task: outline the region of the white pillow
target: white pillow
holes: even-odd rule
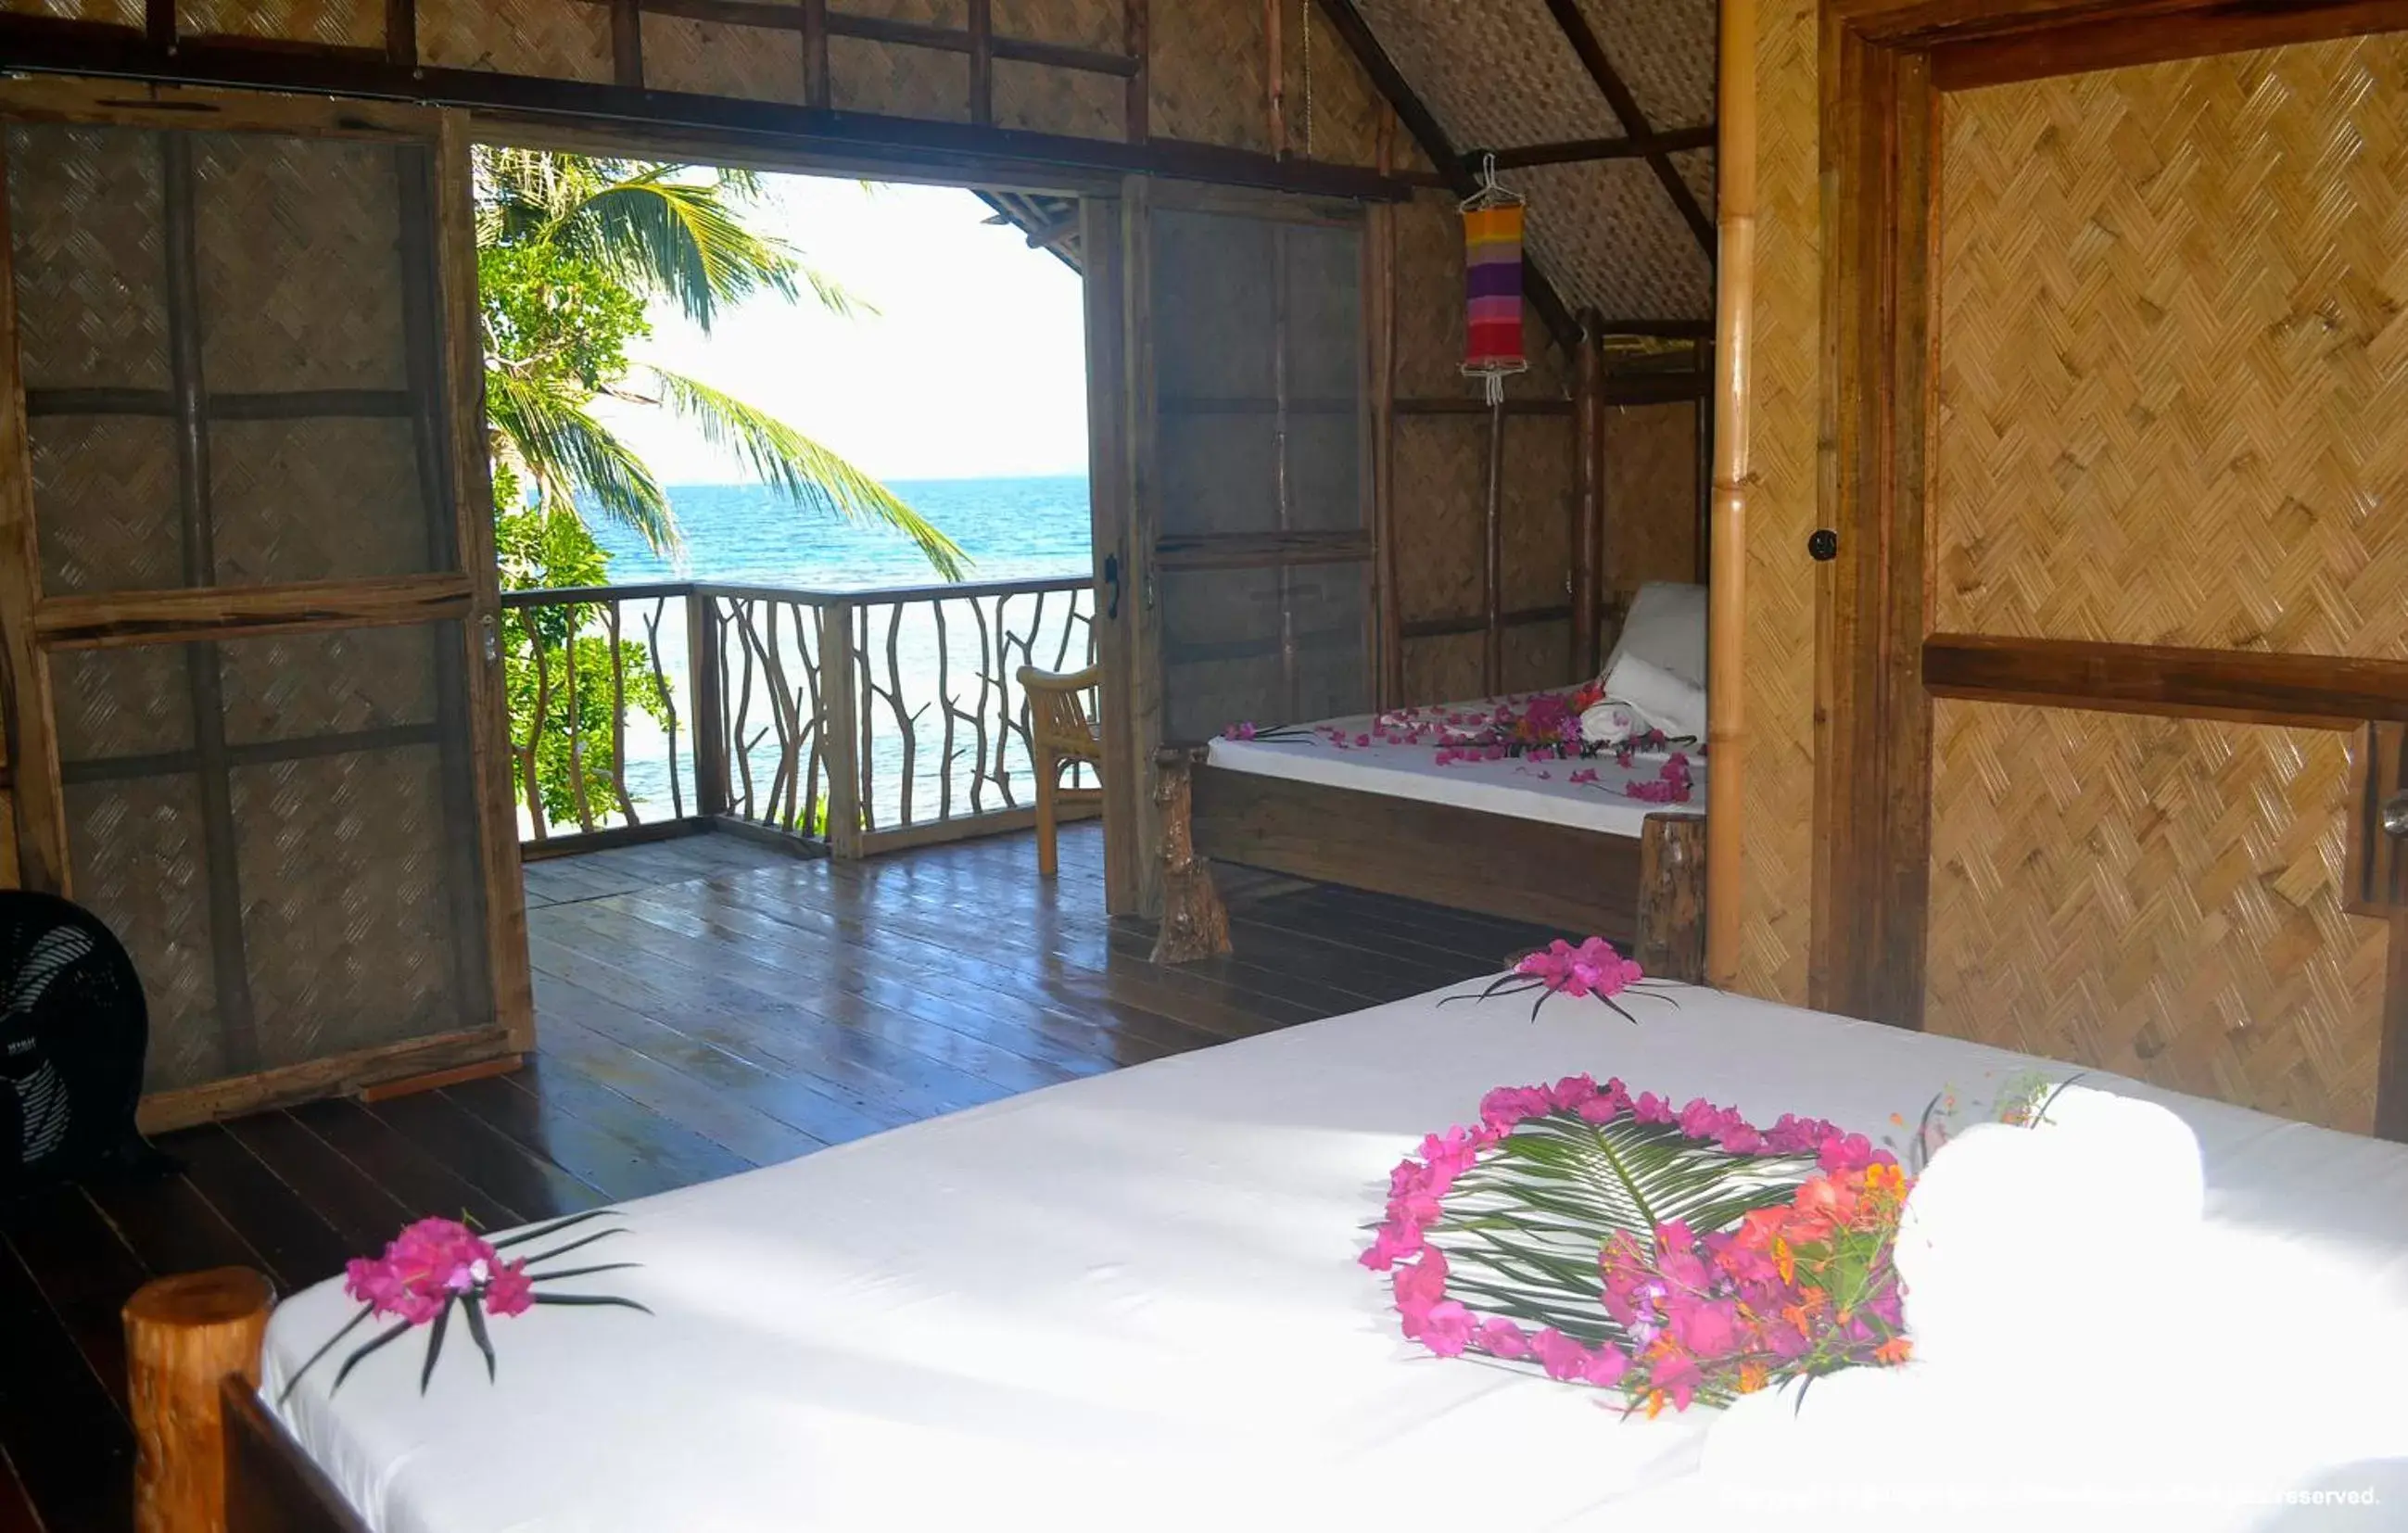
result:
[[[1609,678],[1617,663],[1632,654],[1691,686],[1701,689],[1707,686],[1708,591],[1703,585],[1650,581],[1637,592],[1603,674]]]
[[[1634,654],[1624,653],[1614,663],[1602,681],[1606,702],[1627,704],[1668,738],[1703,739],[1707,725],[1706,691]]]

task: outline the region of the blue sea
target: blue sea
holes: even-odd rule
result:
[[[860,525],[783,502],[758,485],[684,485],[669,489],[684,544],[670,559],[655,554],[630,530],[590,516],[596,539],[610,555],[609,583],[622,585],[682,580],[824,590],[928,585],[940,580],[910,541],[882,525]],[[884,704],[873,709],[866,747],[872,762],[872,824],[898,824],[907,776],[916,819],[925,819],[949,795],[957,812],[1028,802],[1029,769],[1025,750],[996,727],[990,753],[978,757],[967,729],[959,732],[953,759],[941,759],[946,696],[956,709],[1019,710],[1005,673],[992,696],[978,684],[978,630],[957,612],[951,635],[939,637],[927,603],[909,607],[894,640],[899,673],[895,707],[922,721],[925,736],[907,764],[901,734]],[[889,482],[889,489],[962,547],[971,562],[966,579],[977,582],[1085,575],[1092,566],[1087,479],[1081,476]],[[646,819],[691,805],[692,739],[681,738],[673,777],[668,740],[651,720],[631,710],[626,732],[628,785]],[[776,771],[777,746],[765,723],[780,706],[765,675],[730,670],[728,711],[747,740],[751,781],[764,802]],[[1026,660],[1073,669],[1086,661],[1088,633],[1068,604],[1023,596],[1013,609],[1015,629],[1043,618],[1043,633],[1030,637]],[[653,645],[685,717],[691,695],[681,603],[637,603],[626,609],[630,634]],[[795,678],[802,673],[791,629],[780,643]]]
[[[822,589],[924,584],[938,578],[910,541],[882,525],[853,525],[837,517],[784,503],[760,485],[687,485],[669,488],[670,500],[685,538],[681,567],[652,553],[635,532],[596,520],[596,538],[612,556],[609,579],[622,584],[681,579]],[[887,488],[961,546],[973,561],[968,579],[982,581],[1083,574],[1091,567],[1088,479],[1081,475],[1063,477],[891,481]]]

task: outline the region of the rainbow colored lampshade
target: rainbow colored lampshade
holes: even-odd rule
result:
[[[1467,322],[1464,372],[1475,375],[1502,375],[1526,369],[1522,320],[1524,208],[1516,204],[1470,208],[1464,213],[1467,251]]]

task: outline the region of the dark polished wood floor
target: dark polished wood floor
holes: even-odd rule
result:
[[[521,1072],[375,1104],[334,1100],[166,1136],[181,1173],[144,1183],[55,1189],[0,1210],[0,1533],[109,1533],[129,1526],[130,1464],[120,1306],[150,1276],[228,1264],[256,1266],[286,1292],[336,1273],[349,1255],[378,1250],[407,1219],[444,1212],[502,1226],[714,1178],[1014,1093],[1404,996],[1490,971],[1545,934],[1515,924],[1344,890],[1255,879],[1229,888],[1236,955],[1175,970],[1151,966],[1147,933],[1102,916],[1099,833],[1088,824],[1065,830],[1061,879],[1040,883],[1029,838],[1018,836],[850,864],[814,861],[720,835],[538,862],[526,873],[540,1047]]]

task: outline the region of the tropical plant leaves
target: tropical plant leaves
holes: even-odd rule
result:
[[[1425,1228],[1425,1238],[1448,1258],[1448,1289],[1481,1311],[1555,1328],[1591,1344],[1628,1341],[1602,1309],[1598,1252],[1612,1236],[1623,1231],[1652,1249],[1656,1225],[1679,1220],[1700,1234],[1728,1227],[1755,1210],[1786,1204],[1816,1166],[1812,1156],[1742,1156],[1687,1137],[1675,1125],[1641,1123],[1627,1115],[1598,1125],[1566,1111],[1528,1118],[1455,1180],[1445,1196],[1440,1218]]]

